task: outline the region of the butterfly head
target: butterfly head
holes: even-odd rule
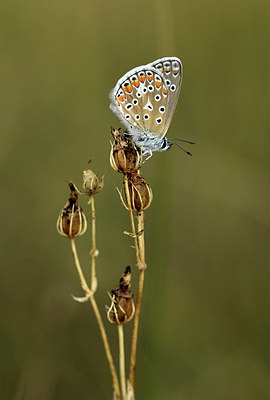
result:
[[[174,143],[169,143],[169,142],[165,136],[162,140],[162,142],[161,146],[160,151],[166,151],[170,149],[173,144]]]

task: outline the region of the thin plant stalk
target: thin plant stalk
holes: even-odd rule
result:
[[[137,295],[136,302],[134,320],[132,336],[131,351],[130,363],[129,380],[131,387],[134,388],[135,380],[135,375],[136,355],[138,336],[139,320],[141,303],[143,291],[144,281],[144,272],[146,268],[145,257],[145,252],[144,229],[144,218],[143,211],[138,212],[138,230],[139,234],[138,238],[140,258],[142,264],[142,268],[140,270],[139,282]]]
[[[132,232],[132,237],[134,238],[134,242],[136,257],[137,265],[139,269],[141,265],[140,255],[139,252],[137,236],[135,225],[132,208],[131,205],[131,201],[129,189],[128,184],[128,178],[126,174],[124,174],[124,180],[125,190],[128,206],[129,213],[130,217]]]
[[[140,259],[142,263],[142,265],[141,269],[144,270],[146,269],[145,256],[145,249],[144,230],[144,215],[143,211],[139,211],[141,212],[138,212],[138,237],[139,249]]]
[[[125,366],[125,357],[124,338],[124,334],[123,325],[121,324],[118,325],[119,346],[119,365],[120,375],[120,379],[122,394],[122,399],[125,400],[126,400],[126,385]]]
[[[90,197],[91,208],[92,228],[92,244],[91,257],[92,261],[91,266],[91,289],[94,293],[96,291],[97,287],[96,267],[96,263],[95,262],[97,254],[96,243],[96,223],[95,208],[94,197],[93,193]]]
[[[81,282],[81,285],[86,294],[90,294],[91,292],[91,291],[84,277],[84,275],[81,268],[77,252],[74,238],[71,238],[70,240],[72,252],[76,268]]]
[[[105,351],[109,365],[112,377],[113,385],[115,396],[117,400],[121,400],[121,396],[119,384],[117,375],[112,356],[107,336],[103,322],[97,305],[93,293],[88,286],[83,274],[80,264],[76,248],[74,238],[70,239],[71,243],[72,252],[76,268],[80,278],[82,287],[89,296],[89,300],[93,308],[94,313],[96,317],[97,321],[99,327],[103,342]]]
[[[130,385],[134,392],[135,375],[136,355],[138,336],[139,321],[141,302],[143,290],[144,282],[144,271],[146,267],[145,260],[144,230],[144,219],[143,212],[138,212],[138,234],[137,236],[131,204],[130,194],[128,184],[128,179],[125,173],[124,178],[125,190],[131,222],[132,232],[134,239],[136,255],[137,265],[140,272],[139,283],[136,301],[134,320],[132,336],[131,349],[130,363],[129,380]]]

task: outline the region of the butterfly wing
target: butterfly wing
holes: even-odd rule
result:
[[[119,80],[110,95],[112,102],[110,107],[115,114],[123,123],[126,126],[129,133],[137,137],[146,135],[152,137],[162,137],[166,134],[165,127],[167,119],[166,115],[169,101],[168,90],[163,73],[160,72],[151,65],[147,65],[132,69]]]
[[[147,66],[156,68],[155,69],[162,75],[165,82],[168,93],[168,108],[166,111],[166,118],[164,127],[163,136],[166,134],[172,119],[178,100],[180,92],[182,80],[183,72],[182,64],[180,59],[176,57],[166,57],[157,60],[147,65]]]

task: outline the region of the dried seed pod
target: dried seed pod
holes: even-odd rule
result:
[[[87,228],[87,223],[86,218],[81,208],[78,204],[78,192],[75,186],[72,182],[68,182],[71,192],[69,200],[61,211],[57,221],[57,229],[60,234],[71,239],[80,236],[84,234]]]
[[[96,194],[103,188],[104,184],[104,175],[99,182],[98,176],[92,171],[88,169],[84,171],[83,172],[83,193],[89,196]]]
[[[129,192],[127,195],[127,189],[124,185],[125,198],[128,204],[128,195],[129,193],[130,198],[131,207],[133,211],[142,211],[147,209],[151,204],[153,198],[152,189],[144,178],[136,173],[128,174],[128,190]]]
[[[112,128],[111,127],[111,131],[114,138],[114,142],[112,144],[110,156],[110,162],[113,169],[119,172],[124,173],[129,173],[137,171],[141,167],[142,161],[142,152],[126,134]]]
[[[107,317],[110,323],[119,325],[128,322],[133,318],[135,310],[133,299],[132,300],[133,295],[130,290],[131,273],[131,269],[128,265],[120,279],[120,283],[118,289],[112,290],[110,296],[112,301],[111,305],[108,309],[107,313]]]

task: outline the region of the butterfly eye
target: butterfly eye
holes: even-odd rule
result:
[[[163,140],[163,142],[161,146],[162,149],[165,149],[167,147],[167,143],[166,140]]]

